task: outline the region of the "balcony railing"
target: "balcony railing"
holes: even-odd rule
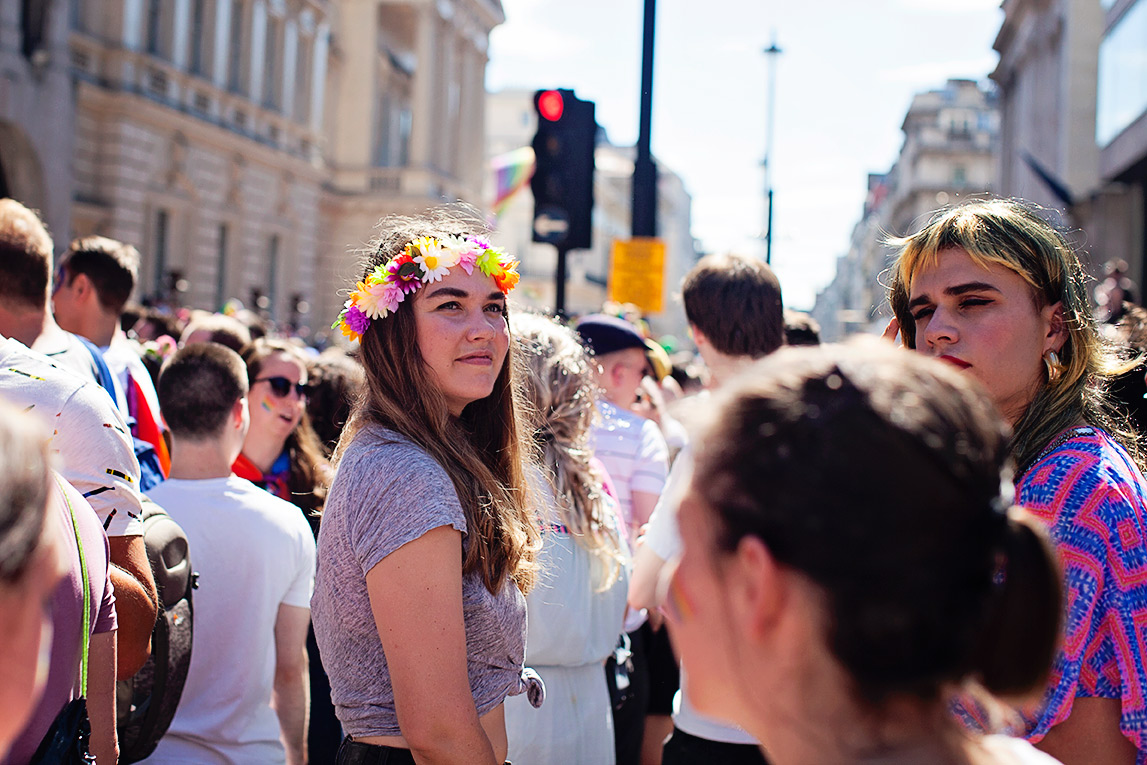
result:
[[[307,125],[293,120],[278,111],[266,108],[257,102],[229,90],[217,87],[211,80],[180,70],[167,61],[147,53],[112,47],[85,33],[73,31],[70,38],[71,61],[75,77],[108,90],[132,93],[309,162],[317,163],[320,157],[317,149],[320,137]]]

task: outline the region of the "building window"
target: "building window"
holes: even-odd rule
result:
[[[228,88],[233,92],[243,94],[247,91],[243,84],[242,67],[244,24],[245,15],[244,10],[244,3],[240,0],[233,0],[231,8],[230,34],[228,54]]]
[[[957,188],[961,188],[965,186],[967,182],[966,173],[966,167],[958,165],[953,168],[952,175],[952,183]]]
[[[169,214],[165,209],[156,210],[153,244],[153,249],[155,261],[154,280],[154,288],[157,295],[165,295],[168,287],[167,274],[169,223]]]
[[[279,109],[279,88],[281,77],[281,70],[279,64],[279,50],[281,46],[281,39],[282,27],[281,23],[275,22],[267,24],[265,50],[263,88],[262,100],[264,106],[270,109]]]
[[[1147,58],[1144,54],[1144,42],[1147,38],[1147,1],[1140,0],[1130,6],[1102,41],[1099,48],[1096,138],[1100,147],[1105,147],[1142,115],[1147,113]]]
[[[160,55],[161,49],[161,28],[162,0],[147,0],[146,23],[146,53],[156,56]]]
[[[192,0],[191,19],[190,72],[198,76],[204,74],[203,62],[204,56],[204,32],[205,0]]]
[[[229,230],[227,224],[221,224],[218,230],[216,276],[215,302],[216,310],[221,310],[227,298],[226,288],[228,264],[228,238]]]
[[[315,45],[313,39],[300,37],[296,57],[297,61],[294,108],[293,120],[301,124],[306,124],[310,116],[311,85]]]
[[[398,161],[397,166],[406,167],[409,163],[409,154],[413,117],[411,108],[404,106],[399,113],[399,123],[398,127],[399,137]]]
[[[268,257],[268,311],[272,320],[275,318],[278,301],[278,282],[280,241],[278,235],[272,235],[269,242]]]
[[[21,48],[23,56],[30,61],[34,54],[45,47],[46,35],[48,27],[49,9],[49,0],[22,0],[21,7],[21,27],[22,37]]]

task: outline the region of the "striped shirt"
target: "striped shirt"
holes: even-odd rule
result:
[[[656,424],[636,414],[622,410],[602,398],[598,403],[600,422],[595,424],[592,435],[594,454],[606,468],[616,490],[624,520],[629,527],[640,526],[648,521],[648,517],[634,518],[632,496],[635,491],[660,495],[665,485],[668,469],[668,450],[665,440]]]

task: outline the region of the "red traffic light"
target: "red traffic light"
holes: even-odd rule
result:
[[[556,90],[548,90],[539,94],[537,101],[537,108],[540,115],[547,120],[552,122],[556,122],[560,120],[562,116],[564,108],[564,103],[562,94]]]

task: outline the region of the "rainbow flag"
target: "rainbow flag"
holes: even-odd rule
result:
[[[495,177],[495,198],[492,205],[495,215],[501,215],[511,197],[528,183],[534,173],[535,165],[535,156],[532,147],[525,146],[491,158],[490,165]]]

